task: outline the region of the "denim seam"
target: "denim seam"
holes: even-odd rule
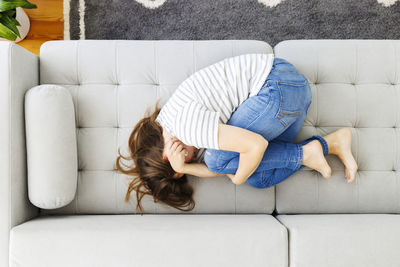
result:
[[[280,111],[280,114],[286,116],[295,117],[299,117],[303,111],[294,111],[296,112],[289,111],[291,112],[285,111]]]
[[[274,117],[285,127],[288,125],[283,121],[285,120],[281,120],[282,116],[281,111],[281,107],[283,99],[282,98],[282,92],[280,87],[279,86],[279,81],[280,80],[276,81],[278,90],[279,92],[280,101],[279,104],[278,111],[275,115]]]
[[[272,97],[269,97],[269,100],[265,107],[263,111],[258,114],[258,116],[256,116],[248,125],[247,124],[245,128],[247,129],[248,128],[262,115],[268,110],[266,109],[269,109],[270,104],[272,100]]]
[[[280,115],[282,103],[283,100],[282,97],[282,91],[280,87],[279,86],[279,79],[277,82],[276,80],[277,86],[279,93],[280,100],[277,115],[276,113],[275,117],[276,119],[279,113]]]
[[[326,146],[326,155],[330,154],[329,153],[329,147],[327,141],[326,143],[326,139],[325,141],[323,137],[322,140],[323,138],[324,142]]]
[[[276,115],[280,114],[281,112],[285,112],[294,114],[296,113],[300,113],[304,110],[294,111],[286,111],[281,109],[282,107],[283,96],[282,89],[279,84],[283,81],[280,80],[277,80],[276,83],[277,83],[277,87],[279,91],[280,96],[280,100],[278,112]]]
[[[272,175],[270,175],[265,181],[264,176],[266,171],[264,170],[262,173],[262,181],[263,185],[267,186],[264,188],[268,188],[271,187],[272,177]]]
[[[288,126],[284,120],[281,120],[282,117],[280,116],[276,118],[280,121],[280,123],[286,128]]]
[[[298,148],[298,156],[297,163],[295,169],[296,170],[300,168],[303,154],[302,147],[298,144],[296,144]]]
[[[265,170],[261,172],[261,180],[263,185],[268,185],[266,184],[267,182],[265,179]]]
[[[279,120],[281,124],[283,124],[284,127],[288,126],[286,122],[283,120],[281,119],[285,116],[292,117],[299,117],[303,111],[290,111],[282,110],[281,108],[282,98],[282,94],[280,91],[280,95],[281,101],[279,104],[278,112],[275,115],[275,119]],[[279,91],[281,90],[279,87]]]
[[[274,74],[285,73],[298,73],[298,71],[290,70],[292,71],[278,71],[274,72]]]
[[[291,65],[289,64],[288,64],[289,63],[285,60],[286,61],[275,61],[273,65],[284,64],[286,64]]]
[[[328,146],[326,141],[322,136],[318,136],[319,140],[322,142],[324,150],[325,155],[328,154]]]
[[[278,119],[286,128],[287,124],[281,119],[284,115],[289,116],[296,117],[300,116],[302,111],[286,111],[281,109],[282,107],[283,96],[281,86],[280,88],[280,83],[289,83],[279,80],[277,80],[277,87],[279,91],[280,97],[280,101],[278,111],[274,118]],[[305,84],[300,84],[303,86],[307,84],[307,80]],[[291,114],[293,115],[288,115]]]
[[[314,135],[313,137],[315,138],[321,143],[323,150],[324,155],[327,155],[329,153],[329,149],[328,145],[326,141],[323,137],[318,135]]]
[[[299,83],[287,81],[284,81],[280,80],[279,85],[280,83],[287,84],[297,86],[303,86],[307,84],[307,81],[302,82],[304,83]]]

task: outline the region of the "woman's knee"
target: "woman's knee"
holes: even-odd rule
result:
[[[208,168],[211,170],[211,168],[213,168],[216,162],[217,157],[216,156],[214,152],[215,149],[206,149],[204,156],[204,161]]]
[[[219,173],[221,170],[221,169],[218,163],[221,155],[222,154],[222,150],[214,149],[206,149],[206,151],[204,155],[204,161],[207,166],[211,171]]]

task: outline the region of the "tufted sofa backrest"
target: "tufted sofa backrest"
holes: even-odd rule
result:
[[[327,155],[327,160],[332,169],[332,176],[328,180],[322,177],[318,172],[305,168],[276,186],[276,208],[278,213],[400,213],[400,183],[399,179],[400,141],[400,40],[289,40],[277,44],[274,49],[275,56],[285,58],[307,77],[311,86],[313,100],[302,128],[294,142],[303,140],[315,134],[324,136],[342,127],[349,127],[353,133],[352,151],[359,168],[355,182],[347,185],[344,174],[344,166],[336,155]]]
[[[156,99],[161,98],[161,106],[165,103],[182,81],[198,70],[228,57],[249,53],[272,53],[272,47],[265,42],[253,40],[161,40],[157,41],[131,40],[61,40],[44,42],[40,50],[40,84],[56,84],[64,86],[70,91],[74,102],[77,128],[78,158],[78,185],[75,199],[68,205],[62,208],[51,210],[41,210],[41,214],[93,214],[134,213],[136,206],[136,193],[132,191],[129,204],[124,201],[130,178],[118,172],[115,163],[119,147],[124,156],[128,156],[128,138],[134,126],[145,114],[147,107],[154,111]],[[209,179],[189,176],[189,182],[194,188],[195,209],[189,213],[272,213],[275,207],[275,188],[257,189],[245,184],[236,187],[225,175]],[[151,196],[147,195],[141,200],[145,213],[186,213],[160,203],[154,203]]]

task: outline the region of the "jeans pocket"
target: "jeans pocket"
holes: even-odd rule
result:
[[[275,118],[279,120],[282,124],[285,127],[290,125],[296,121],[304,111],[294,111],[296,112],[289,111],[285,111],[279,110],[276,115]]]
[[[283,80],[282,79],[278,81],[278,85],[281,84],[285,85],[284,84],[296,86],[303,86],[307,84],[308,82],[307,78],[305,78],[305,76],[297,72],[285,72],[288,73],[295,73],[295,75],[292,75],[285,77],[287,79]]]
[[[286,70],[282,71],[278,71],[274,72],[275,75],[285,73],[299,73],[297,71],[291,70]]]
[[[289,81],[282,81],[280,79],[277,83],[281,97],[280,105],[279,110],[282,114],[280,115],[287,116],[295,116],[304,111],[309,101],[309,86],[307,80],[303,80],[296,78],[294,78]]]

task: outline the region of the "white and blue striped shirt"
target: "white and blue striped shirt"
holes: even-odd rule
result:
[[[218,140],[218,123],[226,124],[229,119],[238,106],[251,96],[257,95],[268,76],[272,68],[274,58],[274,54],[244,54],[238,56],[230,57],[199,70],[194,73],[182,82],[163,106],[156,120],[164,129],[188,146],[195,146],[198,150],[195,162],[202,162],[204,157],[205,148],[219,149]]]

